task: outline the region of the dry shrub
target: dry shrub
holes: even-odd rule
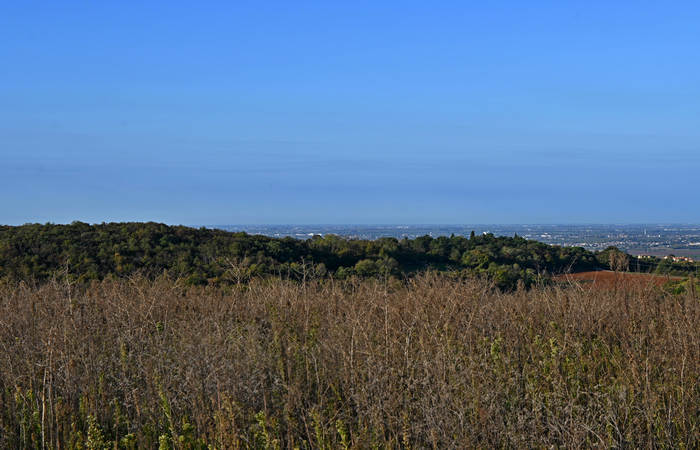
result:
[[[4,448],[211,448],[524,447],[699,447],[700,422],[700,332],[700,303],[693,293],[675,297],[654,287],[593,291],[575,285],[501,293],[482,280],[453,280],[433,273],[404,282],[372,280],[290,282],[281,280],[260,280],[227,288],[192,288],[169,278],[103,281],[81,289],[55,282],[36,287],[4,286],[0,294],[0,446]]]

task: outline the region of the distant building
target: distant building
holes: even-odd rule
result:
[[[682,256],[678,257],[673,255],[669,255],[662,258],[665,260],[670,260],[674,262],[687,262],[692,263],[695,261],[691,258]]]

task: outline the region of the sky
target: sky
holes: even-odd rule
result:
[[[223,224],[700,223],[700,2],[593,1],[569,2],[257,1],[63,2],[0,2],[0,224],[138,221],[193,225]]]

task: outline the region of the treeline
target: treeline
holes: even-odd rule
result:
[[[427,236],[410,239],[383,238],[375,240],[357,240],[331,235],[304,240],[289,238],[278,238],[212,229],[168,225],[156,223],[106,223],[93,225],[75,221],[71,225],[29,224],[21,226],[0,226],[0,279],[41,281],[56,277],[67,277],[81,282],[141,273],[148,276],[156,276],[165,272],[174,277],[186,279],[189,284],[241,283],[257,276],[278,276],[296,279],[331,276],[342,279],[353,276],[368,277],[380,275],[403,276],[429,269],[487,276],[503,289],[514,288],[519,282],[527,286],[547,280],[551,274],[611,268],[620,264],[634,270],[629,256],[613,248],[596,254],[579,247],[565,247],[553,246],[519,237],[498,237],[491,234],[434,238]]]

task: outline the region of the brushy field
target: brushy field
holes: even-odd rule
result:
[[[82,289],[56,282],[30,288],[23,284],[0,286],[0,448],[7,448],[381,448],[492,448],[591,447],[698,448],[700,444],[700,301],[694,291],[675,296],[652,286],[594,291],[574,284],[503,293],[481,280],[456,280],[428,273],[406,282],[371,280],[293,282],[262,280],[226,288],[190,287],[168,278],[103,281]]]

